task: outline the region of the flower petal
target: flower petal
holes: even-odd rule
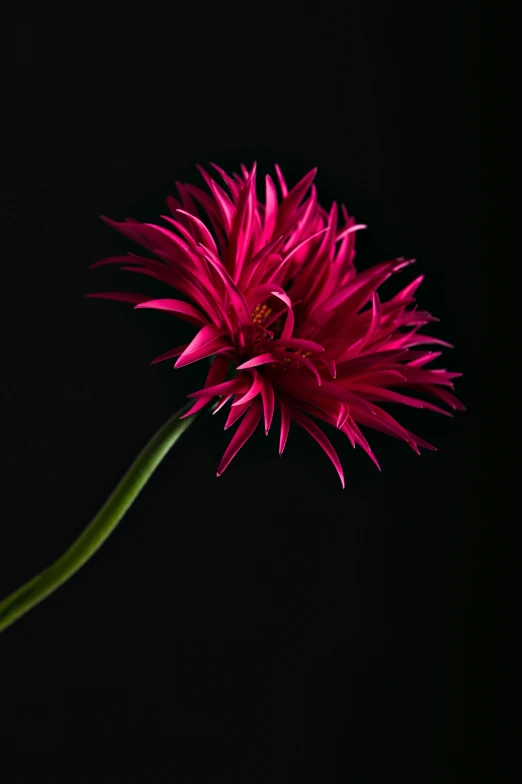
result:
[[[236,370],[243,370],[256,367],[262,365],[272,363],[281,363],[281,360],[279,359],[271,353],[264,353],[259,355],[258,355],[247,361],[237,366]]]
[[[237,453],[251,436],[255,430],[261,418],[261,405],[256,401],[250,407],[240,423],[220,462],[217,471],[217,476],[221,475]]]
[[[274,390],[272,384],[266,378],[262,377],[262,381],[263,385],[261,391],[262,400],[264,415],[265,433],[267,436],[273,419],[274,407]]]
[[[323,449],[335,467],[341,481],[343,488],[345,487],[344,475],[339,458],[333,446],[327,437],[319,427],[305,414],[297,410],[292,410],[292,418],[316,440]]]
[[[209,369],[202,392],[207,388],[211,387],[222,381],[226,376],[230,363],[229,359],[220,356],[216,356]],[[196,401],[189,411],[180,417],[180,419],[190,416],[206,406],[209,403],[213,396],[207,394],[206,396],[202,396],[198,399]]]
[[[279,454],[282,455],[286,444],[290,427],[290,420],[291,422],[289,407],[281,400],[279,400],[279,405],[281,417],[280,435],[279,448]]]
[[[179,209],[175,212],[185,215],[189,219],[193,221],[199,228],[205,243],[216,255],[218,253],[218,249],[216,245],[215,241],[212,235],[208,229],[202,221],[194,215],[184,210]]]
[[[251,405],[250,401],[249,401],[236,406],[231,406],[225,424],[224,429],[226,430],[234,424],[244,415]]]
[[[162,354],[151,361],[151,365],[169,359],[180,356],[184,351],[187,348],[188,344],[183,344]]]
[[[263,235],[263,241],[270,241],[272,238],[274,230],[276,224],[278,204],[277,192],[275,186],[271,177],[267,174],[265,178],[266,197],[264,218]]]
[[[230,380],[188,394],[187,398],[193,398],[210,395],[217,396],[242,393],[246,389],[247,383],[247,379],[238,376]]]
[[[180,300],[167,299],[157,299],[139,303],[135,307],[136,309],[147,308],[170,312],[195,325],[204,326],[208,324],[207,320],[203,316],[200,311],[190,304]]]
[[[214,325],[209,325],[207,324],[200,330],[189,344],[184,352],[176,364],[176,368],[190,363],[185,361],[188,357],[210,343],[220,339],[225,333]],[[196,360],[188,360],[191,362]]]
[[[286,339],[290,339],[293,332],[295,320],[292,308],[292,303],[290,299],[286,294],[274,290],[270,293],[285,303],[283,304],[287,305],[287,318],[284,326],[281,332],[281,338]]]
[[[194,351],[189,352],[189,346],[178,359],[174,366],[177,370],[179,368],[208,357],[226,352],[230,352],[231,350],[230,346],[221,339],[219,338],[207,343]]]
[[[91,293],[85,294],[85,297],[90,298],[95,298],[106,299],[125,302],[133,304],[138,304],[148,300],[148,296],[136,293],[122,292],[101,292],[97,293]]]
[[[261,392],[263,385],[263,378],[255,369],[251,371],[252,377],[252,382],[249,388],[245,394],[240,398],[232,403],[232,406],[238,406],[251,400],[255,397]]]
[[[287,348],[308,350],[318,352],[324,352],[325,350],[323,346],[313,341],[299,338],[279,338],[274,346],[278,348]]]

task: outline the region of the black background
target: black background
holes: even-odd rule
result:
[[[111,18],[107,12],[53,16],[43,10],[11,19],[6,27],[1,221],[4,239],[2,274],[2,505],[0,594],[6,594],[56,558],[91,519],[143,444],[204,377],[204,363],[174,372],[169,364],[150,367],[150,359],[182,341],[184,326],[122,304],[83,299],[87,290],[138,288],[141,281],[111,270],[86,271],[94,260],[133,248],[97,217],[155,219],[177,180],[199,182],[194,165],[213,160],[228,169],[257,159],[263,174],[277,161],[292,184],[315,164],[321,202],[342,201],[370,229],[359,237],[358,267],[401,255],[419,259],[394,285],[425,273],[418,301],[442,319],[435,333],[455,343],[446,366],[465,372],[457,391],[469,410],[452,420],[425,412],[404,411],[402,419],[440,449],[419,458],[402,443],[376,435],[371,440],[383,469],[381,474],[339,434],[332,433],[348,478],[344,493],[327,458],[307,435],[293,427],[284,457],[277,457],[277,435],[256,435],[219,480],[214,471],[229,439],[220,416],[201,418],[166,458],[111,540],[72,581],[0,637],[2,758],[71,756],[80,771],[103,752],[96,779],[122,781],[140,757],[148,767],[142,781],[247,782],[447,782],[489,781],[492,594],[496,557],[492,536],[495,477],[495,311],[502,260],[495,252],[490,222],[493,184],[495,18],[490,8],[476,4],[345,3],[338,11],[322,3],[309,9],[284,3],[235,10],[194,4],[162,11],[144,7]]]

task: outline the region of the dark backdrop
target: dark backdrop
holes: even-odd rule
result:
[[[146,440],[201,382],[205,368],[149,367],[150,359],[178,342],[183,326],[123,304],[84,300],[84,292],[129,285],[129,276],[108,270],[87,272],[89,263],[131,247],[102,223],[98,215],[154,219],[177,180],[199,181],[193,165],[213,160],[228,168],[257,160],[263,172],[277,160],[293,183],[315,164],[321,201],[342,200],[370,229],[359,237],[358,267],[400,255],[417,257],[417,268],[403,272],[397,286],[423,272],[420,303],[442,319],[436,333],[456,344],[446,363],[465,374],[457,390],[469,410],[452,421],[427,412],[403,412],[407,422],[440,449],[419,458],[403,444],[375,435],[372,442],[384,468],[380,475],[366,457],[333,432],[348,478],[344,493],[328,460],[309,437],[293,427],[284,458],[278,458],[275,435],[254,437],[219,480],[214,471],[229,438],[220,417],[200,419],[162,464],[113,537],[78,576],[0,637],[2,743],[15,760],[28,751],[37,760],[68,754],[83,767],[103,749],[120,774],[100,766],[97,780],[123,781],[136,756],[159,768],[137,777],[144,781],[269,782],[454,782],[488,780],[491,589],[495,574],[494,523],[495,276],[500,272],[489,221],[493,181],[493,71],[495,19],[487,6],[443,3],[346,3],[337,11],[322,4],[307,10],[295,4],[248,6],[239,14],[218,5],[130,10],[117,19],[106,12],[53,16],[50,11],[20,12],[6,25],[1,218],[5,243],[2,267],[2,501],[0,593],[4,595],[56,558],[89,521]]]

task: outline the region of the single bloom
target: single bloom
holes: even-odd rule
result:
[[[170,286],[184,297],[154,299],[138,293],[118,292],[96,293],[89,296],[129,302],[136,307],[166,311],[198,328],[192,342],[176,347],[155,359],[153,363],[176,358],[175,369],[200,360],[213,359],[203,388],[187,396],[195,401],[186,417],[219,398],[215,412],[228,405],[225,429],[239,423],[216,471],[219,477],[262,420],[268,434],[277,407],[280,421],[279,452],[283,452],[292,420],[306,430],[322,447],[334,465],[344,486],[343,472],[338,455],[316,419],[333,426],[346,435],[354,448],[358,444],[379,468],[363,430],[370,428],[403,440],[414,450],[435,448],[405,428],[384,407],[388,402],[449,414],[439,403],[453,410],[465,408],[453,394],[453,379],[461,374],[430,366],[442,353],[427,346],[452,347],[450,343],[425,335],[420,329],[436,319],[416,306],[414,295],[423,278],[419,276],[387,301],[381,301],[377,290],[392,275],[410,265],[413,260],[388,260],[359,273],[354,265],[356,231],[367,227],[355,222],[343,205],[332,204],[329,212],[319,205],[314,184],[315,168],[290,190],[276,164],[276,182],[267,174],[262,200],[256,194],[256,166],[230,175],[214,164],[219,180],[198,167],[208,189],[177,183],[179,198],[166,199],[172,216],[163,216],[164,226],[130,220],[121,223],[103,218],[110,225],[146,249],[153,257],[133,254],[108,258],[91,265],[122,264],[121,269],[149,276]]]

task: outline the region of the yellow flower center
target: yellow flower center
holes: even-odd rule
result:
[[[260,303],[255,306],[251,314],[252,320],[254,324],[258,324],[262,325],[268,317],[273,310],[264,303]]]

